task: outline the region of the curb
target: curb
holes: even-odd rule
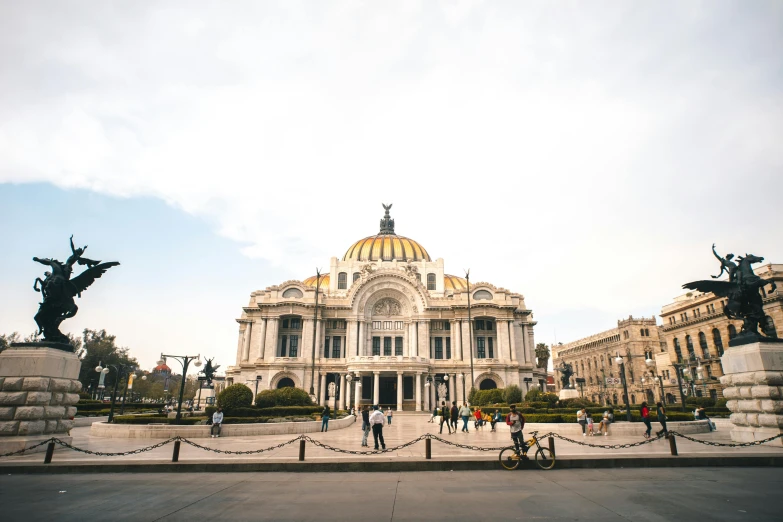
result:
[[[181,473],[270,472],[401,472],[434,471],[504,471],[496,460],[438,460],[404,461],[283,462],[187,462],[153,461],[137,463],[54,463],[50,464],[30,463],[0,464],[0,473],[11,474],[61,474],[84,473]],[[751,456],[689,456],[595,458],[589,457],[573,457],[557,459],[554,470],[577,469],[655,468],[720,467],[783,467],[783,455],[755,455]],[[534,462],[524,462],[518,469],[541,471]]]

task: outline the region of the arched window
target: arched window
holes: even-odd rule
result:
[[[278,389],[282,388],[291,387],[291,388],[295,387],[295,383],[294,382],[291,378],[286,377],[281,379],[280,380],[277,385]]]
[[[724,350],[721,336],[720,331],[716,328],[712,329],[713,341],[715,345],[720,357],[724,354]]]
[[[434,273],[431,273],[427,274],[427,290],[436,290],[436,276]]]
[[[360,272],[354,272],[352,277],[352,281],[354,282],[358,280],[360,277]]]
[[[694,355],[695,356],[693,344],[690,335],[686,335],[685,339],[686,341],[686,345],[689,355],[692,359]]]
[[[682,362],[682,353],[679,341],[676,337],[673,340],[674,345],[674,349],[677,357],[677,362]]]
[[[492,295],[489,291],[485,290],[480,290],[476,292],[475,291],[474,296],[473,296],[475,300],[490,300],[492,299]]]
[[[347,273],[341,271],[338,275],[338,289],[347,289]]]
[[[488,378],[481,381],[479,389],[482,390],[487,390],[496,389],[497,385],[494,380]]]
[[[700,347],[702,349],[703,355],[706,359],[710,357],[707,341],[706,336],[703,332],[699,332],[699,336],[698,334]]]
[[[283,292],[283,297],[286,298],[302,298],[303,294],[299,289],[295,288],[289,288]]]
[[[732,324],[731,323],[728,327],[729,341],[730,339],[730,341],[736,337],[737,335],[736,327]]]
[[[618,403],[618,397],[616,393],[613,395],[612,401],[614,405],[617,405]]]

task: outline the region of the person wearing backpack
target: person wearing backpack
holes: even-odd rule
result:
[[[649,416],[650,411],[646,402],[643,402],[641,406],[641,416],[643,421],[647,428],[644,434],[644,438],[650,438],[651,428],[652,430],[650,421]]]
[[[439,433],[442,434],[442,430],[444,421],[447,427],[449,435],[453,432],[451,430],[450,417],[450,411],[449,407],[444,403],[446,402],[442,400],[440,412],[441,414],[440,429]]]
[[[516,405],[513,404],[509,406],[510,411],[506,417],[506,424],[510,426],[511,437],[514,443],[517,453],[523,453],[523,458],[527,461],[526,453],[528,448],[524,443],[523,435],[522,431],[524,427],[525,421],[524,416],[516,410]]]

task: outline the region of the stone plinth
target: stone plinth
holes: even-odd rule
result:
[[[13,345],[0,354],[0,454],[24,449],[52,437],[56,437],[66,442],[72,441],[68,435],[73,425],[81,384],[78,380],[81,363],[76,355],[61,348],[20,346]],[[32,451],[44,451],[47,447],[41,446]]]
[[[765,439],[783,433],[783,344],[775,343],[755,343],[729,348],[721,358],[725,375],[720,378],[721,382],[725,387],[723,394],[728,399],[727,406],[732,413],[730,419],[733,425],[731,433],[732,440],[738,442],[749,442]],[[779,446],[783,445],[783,440],[777,439],[773,444]]]
[[[578,391],[574,389],[568,388],[569,389],[564,389],[560,390],[559,395],[560,400],[579,398],[580,396]]]

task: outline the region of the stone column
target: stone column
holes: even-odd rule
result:
[[[422,411],[421,392],[421,385],[422,375],[419,371],[415,376],[415,392],[416,406],[415,404],[416,411]]]
[[[509,323],[509,334],[510,356],[510,360],[515,362],[516,358],[516,337],[515,335],[516,321],[512,319]]]
[[[357,339],[358,325],[355,319],[348,320],[346,333],[347,339],[345,351],[346,353],[346,358],[353,357],[356,355],[357,343]]]
[[[320,374],[319,398],[319,404],[323,406],[326,404],[326,374]]]
[[[414,357],[418,355],[417,330],[417,321],[412,321],[409,326],[409,330],[410,330],[409,334],[411,347],[410,356]]]
[[[347,381],[347,375],[345,381],[344,394],[345,398],[343,403],[344,405],[344,409],[350,409],[351,405],[351,382]]]
[[[509,348],[508,343],[508,320],[497,320],[497,341],[498,349],[497,358],[502,361],[505,361],[509,360],[508,352]]]
[[[417,344],[418,350],[418,354],[429,359],[430,357],[429,323],[429,321],[420,321],[418,324],[418,340]]]
[[[312,318],[303,318],[302,323],[302,327],[301,338],[297,357],[301,357],[310,362],[313,348],[313,335],[317,335],[317,331],[313,333],[313,327],[314,323]]]
[[[526,328],[527,328],[525,324],[521,324],[522,342],[523,362],[527,363],[527,332]]]
[[[430,404],[435,407],[439,406],[437,402],[437,398],[436,381],[435,383],[434,379],[430,387]]]
[[[245,322],[245,326],[246,325],[243,339],[242,360],[244,362],[249,361],[249,356],[250,344],[252,329],[252,321],[249,320]]]
[[[272,361],[277,355],[277,343],[279,323],[279,318],[275,317],[268,320],[265,347],[265,361]]]
[[[403,372],[399,371],[397,373],[397,411],[402,411],[403,407]]]
[[[362,396],[361,391],[361,383],[362,379],[361,374],[358,373],[354,375],[355,386],[354,384],[354,398],[355,406],[357,411],[357,415],[360,414],[361,396]]]
[[[466,401],[463,391],[463,386],[464,378],[461,373],[457,374],[456,391],[457,401],[459,406]]]
[[[345,374],[340,373],[340,382],[339,387],[340,385],[339,391],[340,389],[339,409],[345,409],[346,402],[345,400],[346,390],[345,383],[346,385]]]
[[[762,342],[729,347],[721,358],[724,374],[719,378],[724,387],[723,394],[727,400],[727,406],[732,413],[730,418],[733,425],[731,433],[732,442],[751,442],[776,436],[783,433],[783,344]],[[783,445],[783,439],[779,438],[767,444],[779,447]]]
[[[466,320],[462,322],[461,334],[463,349],[463,361],[470,361],[470,333],[469,322]],[[473,356],[475,360],[475,344],[473,348],[474,352]]]
[[[373,404],[378,406],[379,402],[379,381],[380,371],[373,371]]]
[[[456,374],[451,374],[449,378],[448,384],[449,390],[448,392],[449,396],[449,401],[455,401],[456,399],[455,393],[456,379]]]
[[[464,360],[464,348],[462,344],[462,322],[460,319],[459,321],[455,321],[452,327],[454,329],[455,337],[456,341],[454,346],[455,354],[455,360]]]
[[[425,380],[424,389],[424,407],[425,411],[429,411],[433,409],[431,407],[430,404],[430,400],[432,384],[428,386]]]
[[[264,356],[266,336],[267,324],[267,319],[262,319],[260,323],[261,327],[260,338],[259,350],[257,355],[257,359],[263,360]]]

